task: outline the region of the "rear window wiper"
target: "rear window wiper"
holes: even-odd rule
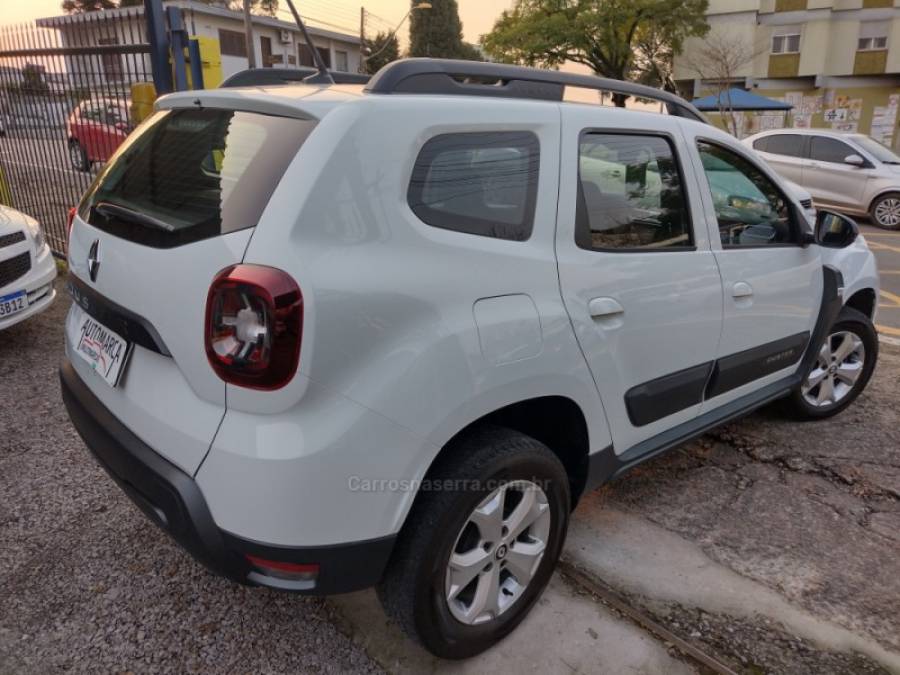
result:
[[[94,205],[92,208],[106,218],[112,217],[129,222],[171,232],[175,232],[175,226],[158,219],[154,217],[127,207],[106,201],[101,201]]]

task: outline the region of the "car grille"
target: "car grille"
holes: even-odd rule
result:
[[[801,202],[800,203],[803,208],[807,209],[812,208],[812,200],[810,199],[804,199],[799,201]]]
[[[0,236],[0,248],[1,248],[25,241],[25,235],[23,231],[19,231],[9,234]]]
[[[31,268],[30,254],[27,252],[0,262],[0,289],[25,275]]]

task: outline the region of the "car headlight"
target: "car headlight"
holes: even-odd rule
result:
[[[29,222],[28,225],[30,231],[34,242],[35,249],[38,253],[45,247],[45,237],[42,228],[38,222]]]

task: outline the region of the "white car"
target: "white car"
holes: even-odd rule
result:
[[[0,331],[43,311],[50,305],[55,297],[53,282],[57,274],[55,261],[45,239],[41,226],[33,218],[11,208],[0,205]]]
[[[585,492],[706,431],[778,398],[802,419],[834,416],[860,395],[875,367],[878,345],[872,322],[878,285],[874,259],[850,219],[821,211],[813,228],[787,185],[754,152],[710,125],[686,102],[666,92],[599,78],[487,63],[415,59],[386,65],[367,85],[266,86],[177,93],[158,99],[155,112],[117,152],[78,206],[69,243],[71,295],[61,390],[72,420],[94,455],[144,512],[204,564],[237,582],[306,593],[339,593],[375,585],[389,615],[436,655],[458,659],[482,651],[513,630],[539,598],[560,555],[571,510]],[[563,102],[566,85],[662,99],[670,115]]]

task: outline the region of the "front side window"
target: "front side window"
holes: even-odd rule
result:
[[[810,160],[843,164],[846,157],[852,154],[858,154],[855,150],[845,143],[836,139],[820,136],[816,136],[811,139],[810,148]]]
[[[721,146],[701,141],[698,148],[713,201],[722,247],[729,248],[748,246],[785,245],[797,243],[798,239],[789,204],[775,184],[759,169],[742,156]]]
[[[539,167],[539,142],[531,131],[444,134],[433,138],[426,143],[417,157],[407,194],[409,206],[419,219],[431,226],[472,234],[519,241],[528,240],[533,226]]]
[[[692,247],[691,228],[683,186],[672,146],[666,138],[659,136],[594,133],[583,134],[580,142],[579,163],[580,191],[576,212],[576,242],[580,247],[593,250],[626,249],[675,249]]]

